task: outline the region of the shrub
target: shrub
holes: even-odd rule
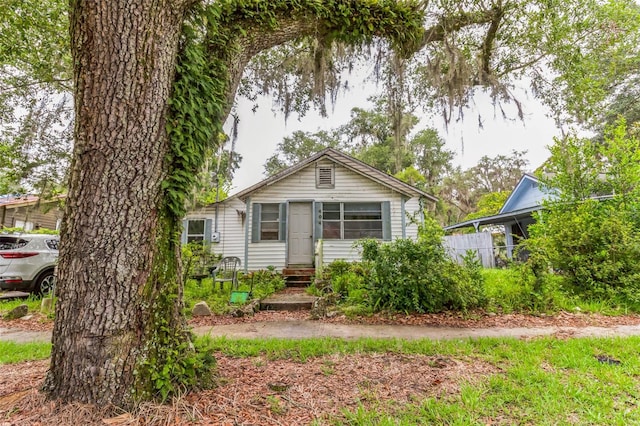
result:
[[[483,290],[483,278],[476,263],[468,261],[463,265],[458,265],[448,257],[442,244],[442,229],[431,219],[426,219],[420,228],[418,241],[399,239],[390,243],[381,243],[376,240],[363,240],[358,243],[362,250],[363,264],[371,270],[366,282],[370,289],[374,310],[386,309],[409,312],[438,312],[448,309],[463,310],[484,305],[485,300]]]
[[[524,246],[532,255],[528,262],[539,286],[551,270],[566,278],[569,289],[582,298],[603,299],[621,299],[636,305],[640,300],[638,278],[640,274],[640,224],[637,219],[640,208],[640,141],[627,132],[624,121],[620,121],[606,131],[604,143],[596,143],[592,140],[570,137],[557,141],[550,149],[552,154],[546,165],[548,173],[540,176],[541,182],[545,187],[555,191],[555,197],[545,203],[546,211],[538,222],[529,228],[531,237]]]

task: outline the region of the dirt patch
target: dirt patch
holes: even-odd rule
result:
[[[401,404],[430,397],[444,397],[458,393],[462,382],[475,382],[500,370],[480,360],[468,360],[445,357],[386,353],[361,355],[334,355],[310,359],[303,363],[286,360],[268,360],[262,357],[238,359],[216,354],[221,385],[213,390],[190,394],[167,406],[144,404],[137,413],[110,412],[80,405],[61,407],[46,402],[37,389],[46,371],[48,361],[43,361],[0,367],[0,425],[60,425],[99,424],[128,425],[251,424],[255,425],[304,424],[317,420],[323,423],[331,419],[342,418],[342,409],[352,410],[361,405],[370,408],[379,404]]]

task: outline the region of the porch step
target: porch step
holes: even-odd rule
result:
[[[307,294],[304,289],[292,287],[293,288],[287,288],[266,298],[261,300],[260,305],[260,310],[287,311],[310,310],[316,297]]]
[[[315,274],[315,268],[284,268],[282,273],[285,279],[287,287],[308,287],[311,283],[312,279]]]

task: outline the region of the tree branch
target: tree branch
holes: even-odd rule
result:
[[[465,27],[474,25],[485,24],[496,21],[496,15],[502,15],[503,9],[496,7],[489,10],[470,12],[466,12],[456,15],[441,17],[440,22],[426,29],[418,48],[422,48],[428,44],[438,41],[443,41],[447,34],[457,31]]]

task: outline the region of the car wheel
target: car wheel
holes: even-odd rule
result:
[[[37,280],[35,288],[38,293],[42,295],[46,295],[53,292],[55,288],[55,282],[56,280],[53,271],[46,271]]]

